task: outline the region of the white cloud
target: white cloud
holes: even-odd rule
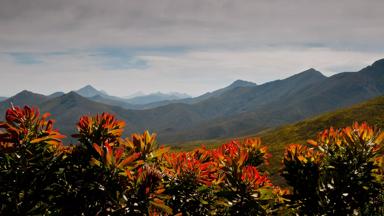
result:
[[[113,0],[109,1],[101,0],[22,0],[18,1],[10,0],[2,0],[0,8],[0,51],[29,51],[79,49],[84,49],[105,46],[198,46],[202,47],[213,46],[219,47],[228,46],[243,46],[278,45],[297,44],[301,45],[317,43],[330,47],[334,47],[353,49],[375,49],[383,50],[382,39],[384,35],[384,15],[382,11],[384,1],[380,0],[365,1],[361,0],[293,0],[289,1],[283,0],[157,0],[131,0],[127,1]]]
[[[253,50],[249,49],[243,50],[212,49],[200,50],[191,50],[181,53],[175,54],[151,53],[147,55],[145,53],[134,57],[146,61],[149,66],[143,69],[125,69],[105,70],[100,65],[100,57],[86,51],[55,55],[48,55],[42,54],[38,56],[43,64],[23,65],[17,64],[10,58],[5,55],[0,56],[0,67],[2,68],[0,86],[3,95],[11,95],[25,89],[47,94],[61,90],[67,91],[79,88],[89,83],[114,95],[126,96],[138,91],[150,92],[159,91],[167,92],[172,91],[184,92],[196,95],[222,87],[237,79],[253,81],[259,84],[272,80],[285,78],[294,74],[312,67],[318,69],[326,75],[331,75],[338,72],[349,71],[356,71],[384,57],[384,53],[376,52],[365,52],[332,50],[328,48],[302,48],[298,49],[286,48],[266,48]]]
[[[137,91],[178,91],[190,93],[195,95],[222,87],[237,79],[244,79],[260,83],[288,76],[311,67],[316,68],[328,75],[345,70],[357,70],[384,56],[384,44],[382,40],[384,36],[384,15],[382,11],[384,1],[380,0],[320,0],[186,0],[65,0],[0,0],[0,6],[0,95],[12,95],[24,89],[45,93],[61,90],[66,91],[79,88],[86,84],[91,84],[117,95],[127,95]],[[121,56],[114,59],[107,55],[95,56],[93,51],[105,47],[114,47],[120,49],[129,49],[133,47],[148,48],[147,51],[133,53],[132,56]],[[6,54],[11,52],[30,53],[30,59],[25,59],[28,64],[16,63],[14,58]],[[156,47],[181,47],[184,51],[172,53],[162,50],[149,52]],[[59,55],[46,55],[51,51],[65,51]],[[145,66],[138,69],[133,67],[144,63],[140,60],[145,60]]]

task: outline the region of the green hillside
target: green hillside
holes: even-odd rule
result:
[[[319,116],[295,123],[273,129],[263,131],[259,133],[247,136],[245,137],[254,137],[256,136],[261,137],[263,144],[267,145],[272,154],[270,172],[272,173],[276,173],[279,166],[286,145],[293,143],[305,143],[307,139],[315,138],[318,132],[331,126],[337,127],[343,127],[351,125],[355,121],[361,122],[366,121],[370,124],[384,129],[384,97],[382,96],[363,103],[347,108],[324,114]],[[220,139],[215,140],[206,140],[181,143],[174,147],[174,150],[189,150],[202,144],[206,145],[208,148],[216,146],[226,142],[231,139]]]

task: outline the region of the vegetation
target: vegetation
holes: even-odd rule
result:
[[[308,141],[309,146],[295,144],[287,146],[283,162],[282,175],[293,188],[292,201],[301,215],[384,215],[384,205],[383,201],[384,189],[383,174],[384,168],[383,164],[384,160],[384,132],[380,132],[364,123],[360,125],[356,123],[352,127],[348,127],[338,130],[331,128],[320,133],[316,141],[312,139]]]
[[[365,123],[339,130],[330,129],[323,132],[316,141],[309,141],[310,145],[291,145],[287,147],[283,162],[282,175],[290,186],[292,190],[284,189],[272,183],[265,169],[271,157],[267,147],[262,145],[260,138],[249,138],[241,140],[233,140],[211,149],[200,147],[187,152],[182,151],[170,152],[170,147],[156,145],[156,136],[146,131],[142,134],[134,134],[129,138],[122,138],[124,122],[107,113],[94,116],[82,116],[77,124],[77,133],[72,136],[78,140],[78,145],[65,146],[62,142],[63,135],[53,128],[53,120],[48,120],[49,114],[40,115],[37,109],[13,107],[6,111],[6,121],[0,123],[0,215],[179,215],[229,215],[320,214],[344,215],[351,214],[383,214],[384,163],[383,146],[384,133],[372,128]]]
[[[250,215],[259,214],[269,214],[276,210],[282,202],[285,191],[272,184],[266,175],[257,169],[268,157],[267,149],[256,139],[249,139],[242,142],[234,141],[213,150],[201,148],[188,152],[170,153],[168,148],[157,146],[155,136],[146,131],[142,135],[133,134],[131,138],[122,138],[124,122],[116,120],[112,115],[104,113],[96,116],[83,116],[77,125],[78,133],[73,136],[78,139],[79,144],[74,146],[64,146],[60,139],[64,137],[57,131],[53,129],[53,120],[47,120],[48,115],[40,115],[36,109],[13,107],[6,112],[6,122],[1,122],[0,144],[0,176],[0,214],[5,215],[55,214],[64,215],[106,215],[111,214],[126,215],[166,215],[177,214],[194,215],[198,214],[243,215],[245,209]]]
[[[363,103],[346,108],[327,113],[302,121],[273,129],[266,130],[259,133],[246,136],[241,138],[256,137],[260,137],[264,144],[268,146],[270,153],[274,156],[270,158],[270,164],[269,171],[278,182],[282,183],[282,179],[279,176],[279,171],[281,164],[281,159],[284,154],[285,148],[287,144],[296,143],[305,144],[307,140],[317,136],[318,133],[332,125],[336,128],[344,127],[351,124],[355,121],[361,122],[365,121],[380,128],[384,128],[384,97],[382,96]],[[172,148],[176,151],[188,151],[202,144],[206,145],[207,148],[215,148],[224,142],[226,142],[232,138],[227,139],[220,139],[204,140],[180,143]]]

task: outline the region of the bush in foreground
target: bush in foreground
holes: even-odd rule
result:
[[[37,109],[13,107],[6,111],[6,121],[0,123],[0,215],[274,215],[278,214],[323,215],[383,215],[384,167],[384,133],[364,123],[338,130],[331,128],[319,134],[318,140],[310,140],[307,145],[292,144],[287,147],[283,161],[282,174],[292,189],[291,193],[272,184],[267,175],[258,168],[267,164],[270,156],[267,149],[258,138],[232,141],[210,150],[202,147],[189,152],[170,152],[168,147],[158,147],[155,135],[146,131],[142,134],[134,134],[128,138],[122,138],[124,122],[117,120],[112,115],[105,113],[94,116],[82,116],[77,124],[77,134],[72,136],[78,139],[78,144],[73,146],[64,146],[61,140],[64,136],[53,128],[53,120],[48,120],[49,114],[40,115]]]
[[[202,148],[189,152],[170,153],[168,148],[157,146],[155,135],[145,132],[141,134],[133,134],[131,138],[122,138],[124,122],[116,120],[112,115],[104,113],[100,115],[81,117],[77,127],[78,133],[73,136],[80,142],[74,146],[64,146],[61,140],[63,136],[58,131],[53,129],[53,121],[45,114],[41,116],[37,109],[13,107],[6,112],[6,121],[0,124],[0,215],[21,215],[40,214],[53,215],[170,215],[176,214],[191,215],[259,215],[272,214],[285,200],[281,197],[287,192],[273,185],[265,174],[260,172],[257,167],[267,161],[269,156],[266,147],[261,146],[260,139],[249,139],[242,141],[233,141],[213,150]]]
[[[371,127],[365,123],[360,124],[356,123],[352,127],[348,127],[338,130],[331,128],[320,133],[317,140],[309,140],[307,145],[300,145],[296,144],[288,146],[284,155],[282,174],[293,189],[292,201],[297,207],[298,213],[309,215],[384,215],[384,210],[383,195],[384,183],[383,179],[384,169],[383,163],[384,159],[384,147],[383,143],[384,137],[384,133]]]

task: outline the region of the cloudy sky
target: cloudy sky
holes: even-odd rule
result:
[[[167,92],[172,91],[184,92],[195,95],[222,87],[237,79],[249,80],[260,84],[269,81],[286,77],[312,67],[317,69],[327,75],[345,71],[356,71],[378,59],[384,58],[384,0],[187,0],[0,0],[0,96],[10,96],[24,89],[46,94],[56,91],[69,91],[90,84],[113,95],[124,96],[140,91],[147,93],[157,91]]]

